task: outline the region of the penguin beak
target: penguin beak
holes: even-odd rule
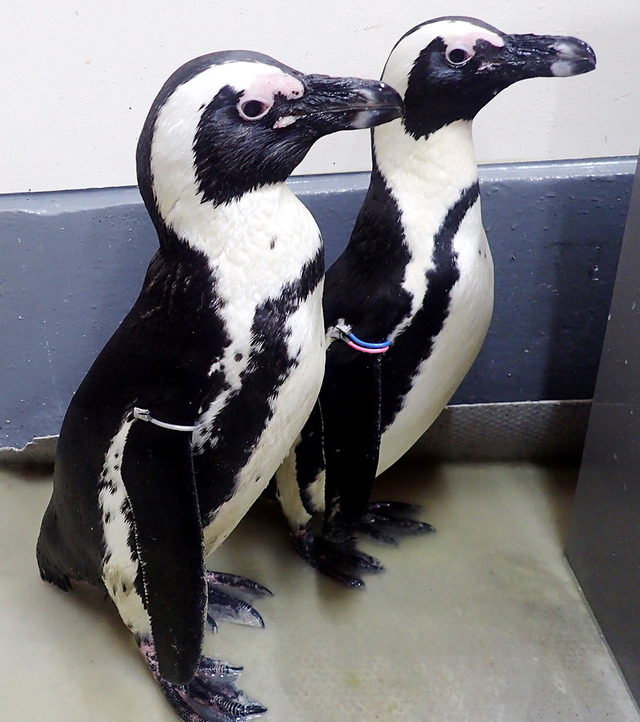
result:
[[[305,86],[305,94],[293,103],[277,122],[275,127],[285,127],[301,119],[305,119],[305,125],[309,126],[317,137],[342,130],[370,128],[402,116],[403,104],[401,97],[392,87],[380,81],[366,80],[355,78],[339,78],[320,75],[308,75],[301,78]]]
[[[591,72],[596,66],[596,58],[593,49],[584,41],[571,37],[532,35],[504,35],[505,45],[500,48],[495,48],[491,58],[487,57],[486,61],[479,68],[479,74],[484,71],[499,72],[508,83],[523,79],[537,77],[566,77]]]

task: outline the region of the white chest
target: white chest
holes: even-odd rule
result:
[[[201,247],[207,254],[219,301],[217,309],[231,342],[211,368],[210,374],[223,372],[226,383],[225,388],[201,411],[199,432],[194,433],[194,448],[196,452],[206,444],[224,454],[224,439],[216,437],[217,419],[239,392],[252,363],[275,363],[264,350],[262,341],[256,336],[254,323],[257,309],[295,291],[303,269],[313,263],[322,247],[320,233],[311,215],[285,185],[260,190],[216,210],[215,232],[228,240],[214,248]],[[287,376],[272,390],[260,389],[259,393],[268,393],[269,419],[252,448],[248,461],[237,473],[234,495],[216,510],[205,532],[206,551],[211,551],[230,533],[265,487],[286,454],[310,413],[319,392],[324,369],[325,347],[321,283],[289,312],[277,319],[289,362]]]
[[[216,244],[198,244],[209,260],[218,301],[217,312],[231,341],[220,358],[210,369],[210,376],[221,370],[228,385],[209,406],[201,410],[200,424],[203,430],[195,435],[193,445],[197,448],[210,438],[210,431],[217,416],[240,387],[243,375],[259,342],[255,339],[253,326],[256,309],[271,299],[279,299],[285,287],[297,284],[304,266],[311,262],[322,247],[320,232],[313,218],[306,208],[285,185],[281,184],[245,195],[242,199],[218,208],[208,221],[210,237],[220,239]],[[318,315],[321,311],[316,302],[309,299],[300,307],[298,316],[289,320],[289,327],[298,318],[298,322],[288,329],[292,349],[298,344],[305,351],[312,341],[300,336],[299,328],[308,329],[308,334],[317,334]]]
[[[446,253],[454,262],[459,276],[450,293],[443,327],[434,339],[424,339],[425,347],[434,344],[426,359],[419,364],[399,411],[382,436],[378,474],[394,463],[431,425],[467,373],[483,342],[491,316],[493,304],[493,264],[482,224],[480,199],[476,200],[462,215],[462,220],[453,225],[450,212],[460,201],[462,193],[477,182],[477,167],[473,147],[470,121],[459,121],[441,129],[427,139],[416,140],[403,131],[398,120],[375,130],[375,145],[377,161],[401,213],[406,242],[410,252],[410,260],[405,270],[402,286],[411,299],[411,311],[391,335],[391,341],[398,339],[412,322],[424,303],[426,275],[436,267],[437,239],[448,234]]]
[[[480,205],[478,200],[462,222],[453,242],[460,276],[451,291],[447,316],[428,356],[419,366],[399,412],[382,436],[378,474],[400,458],[432,424],[451,397],[469,370],[483,343],[491,317],[493,305],[493,265],[489,248],[481,222]]]

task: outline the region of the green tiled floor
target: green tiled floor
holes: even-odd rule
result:
[[[210,567],[244,574],[270,587],[275,596],[257,603],[267,625],[264,631],[224,624],[217,635],[207,635],[206,652],[245,666],[241,684],[248,694],[270,707],[264,722],[477,722],[589,721],[636,722],[640,717],[579,593],[562,552],[576,475],[576,469],[493,463],[431,466],[405,465],[387,474],[376,490],[378,497],[419,501],[438,533],[405,541],[398,549],[365,545],[388,566],[385,573],[368,577],[366,592],[344,590],[303,566],[290,550],[275,508],[261,501],[209,563]],[[41,516],[49,498],[50,475],[6,468],[0,471],[0,718],[4,721],[171,722],[174,718],[110,602],[85,588],[67,595],[39,580],[33,552]]]

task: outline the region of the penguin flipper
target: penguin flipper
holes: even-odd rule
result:
[[[140,570],[138,587],[150,620],[155,656],[161,678],[176,684],[185,684],[193,678],[198,668],[203,641],[207,604],[207,591],[203,535],[192,460],[190,434],[166,429],[141,421],[134,421],[129,429],[122,458],[121,474],[130,506],[132,531]]]
[[[265,713],[267,708],[246,696],[235,684],[243,669],[232,666],[225,662],[204,657],[200,658],[198,668],[192,680],[184,685],[176,685],[169,682],[160,674],[155,646],[152,642],[142,642],[140,646],[140,650],[167,700],[179,717],[185,722],[243,722]]]
[[[346,362],[339,365],[327,363],[327,371],[320,395],[320,404],[323,416],[326,472],[325,491],[325,513],[323,536],[333,542],[342,543],[353,537],[359,528],[367,510],[378,464],[381,434],[381,355],[370,355],[347,349],[348,356]]]
[[[325,520],[322,537],[314,537],[308,526],[294,531],[294,544],[299,555],[324,575],[352,587],[363,587],[364,583],[353,571],[375,572],[384,571],[381,561],[357,549],[354,537],[360,533],[382,543],[397,545],[396,537],[433,531],[432,525],[410,518],[421,510],[414,505],[391,501],[370,502],[371,491],[377,474],[381,434],[381,356],[365,354],[339,348],[339,358],[332,364],[329,356],[327,372],[320,396],[322,412],[326,474],[325,489]]]

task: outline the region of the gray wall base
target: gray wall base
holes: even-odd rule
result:
[[[489,333],[479,357],[453,399],[455,404],[584,399],[592,398],[636,161],[632,158],[482,166],[480,172],[483,216],[495,263],[496,279],[495,310]],[[35,437],[57,434],[70,399],[95,357],[135,301],[149,260],[157,248],[157,239],[136,188],[109,189],[0,196],[0,446],[21,448]],[[368,184],[368,173],[292,179],[291,187],[317,218],[326,243],[328,264],[334,260],[345,245]]]
[[[454,461],[477,461],[558,460],[579,462],[585,439],[591,403],[587,400],[474,404],[448,406],[428,431],[423,435],[409,452],[412,457]]]
[[[427,432],[408,453],[409,458],[445,461],[522,460],[579,460],[586,432],[590,406],[590,401],[549,401],[452,405],[447,407]],[[0,464],[54,464],[57,436],[35,439],[20,450],[11,448],[0,448]]]

